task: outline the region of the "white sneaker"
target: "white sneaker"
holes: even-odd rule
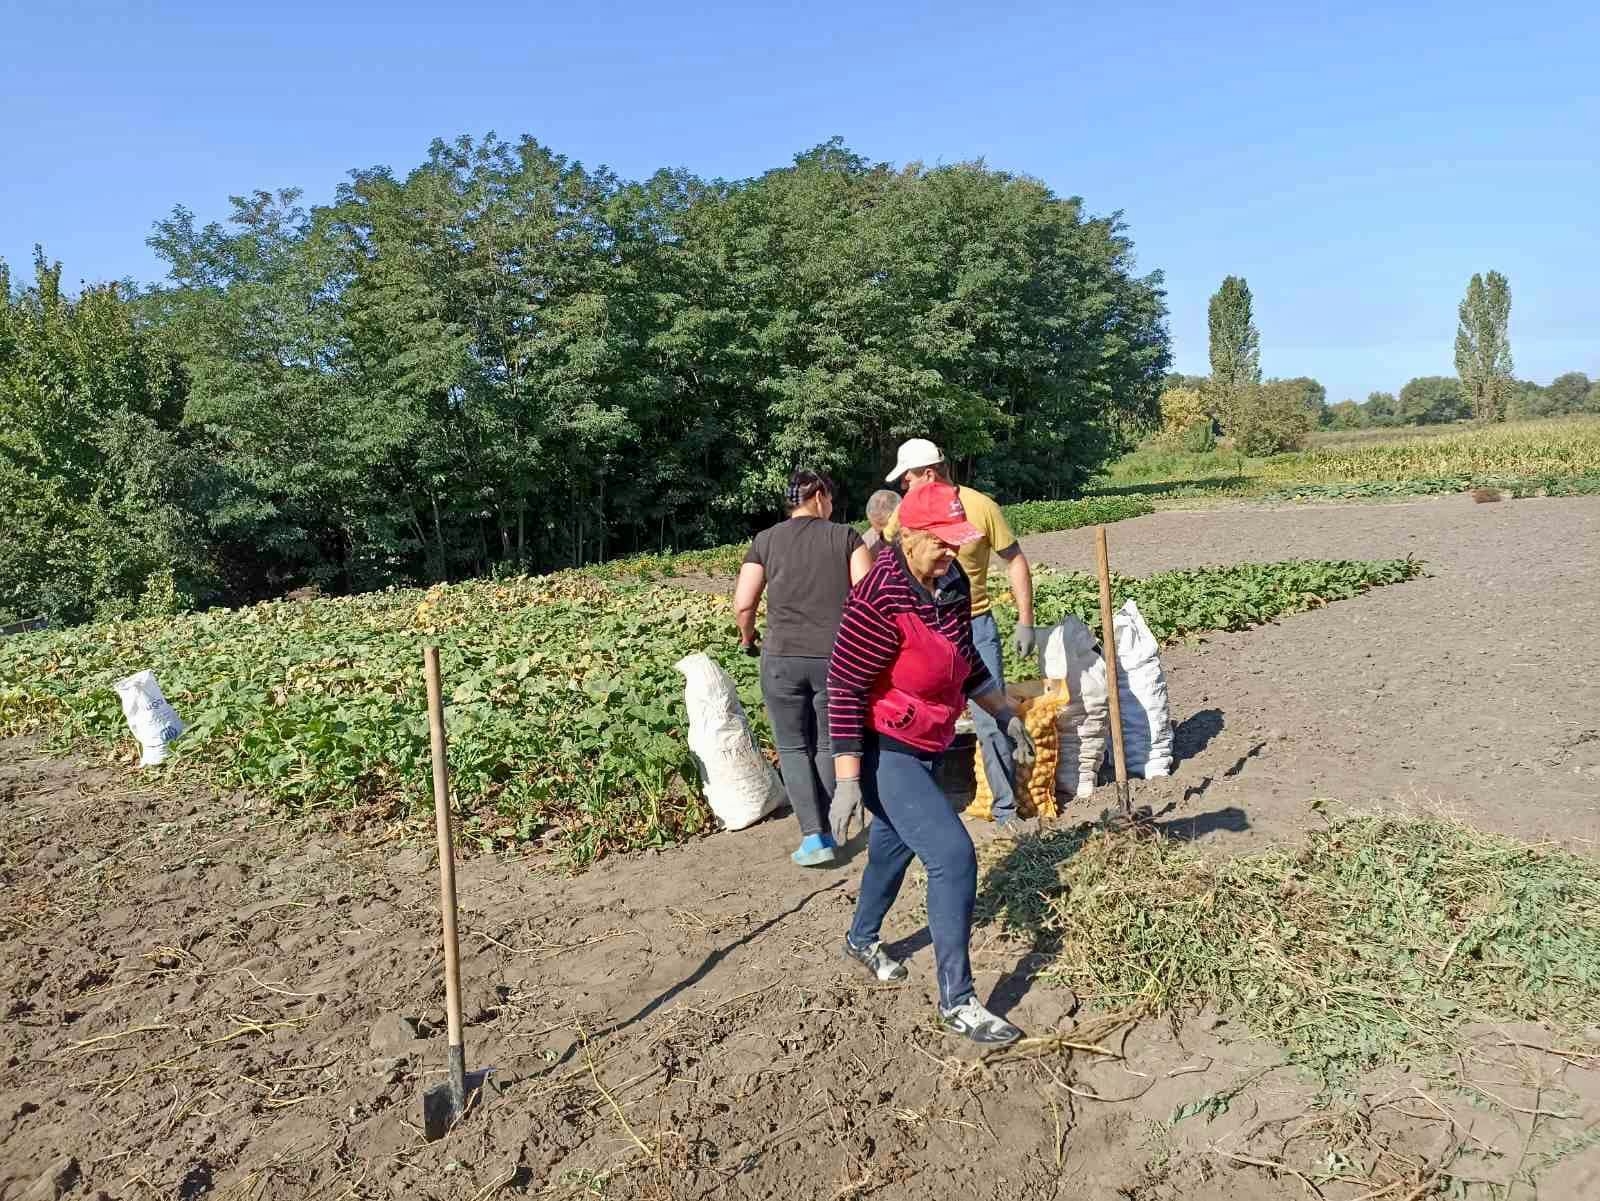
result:
[[[904,964],[894,959],[884,948],[882,942],[876,942],[867,948],[856,947],[847,936],[843,945],[846,957],[860,964],[881,983],[897,983],[908,978],[908,970]]]
[[[989,1011],[974,997],[951,1009],[940,1009],[941,1025],[946,1031],[960,1035],[979,1045],[989,1047],[1002,1047],[1010,1045],[1023,1037],[1021,1030]]]

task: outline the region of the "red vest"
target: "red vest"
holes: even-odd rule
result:
[[[868,698],[868,722],[875,732],[917,749],[935,753],[945,752],[953,739],[956,723],[965,706],[964,686],[973,670],[955,643],[930,628],[912,613],[903,613],[893,619],[902,637],[899,652],[888,670],[880,675]]]

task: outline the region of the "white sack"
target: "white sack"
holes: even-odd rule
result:
[[[1066,680],[1070,702],[1057,712],[1057,727],[1060,749],[1055,785],[1057,793],[1083,797],[1094,791],[1099,764],[1105,756],[1109,727],[1109,701],[1106,668],[1092,632],[1081,620],[1068,614],[1059,624],[1047,630],[1040,644],[1039,663],[1041,674],[1047,680]]]
[[[685,699],[689,720],[688,742],[701,770],[706,798],[715,815],[730,831],[748,827],[787,802],[780,778],[757,747],[731,677],[704,652],[689,655],[674,666],[686,677]]]
[[[168,755],[167,744],[183,733],[186,727],[164,695],[152,671],[144,670],[116,682],[113,686],[119,697],[127,724],[142,747],[140,766],[148,766],[163,763]]]
[[[1149,779],[1171,775],[1173,738],[1167,684],[1159,656],[1159,645],[1132,599],[1128,600],[1114,616],[1120,706],[1126,764],[1130,777]]]

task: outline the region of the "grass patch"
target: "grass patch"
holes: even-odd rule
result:
[[[1476,1020],[1532,1019],[1573,1030],[1600,1022],[1600,864],[1547,847],[1528,845],[1444,821],[1351,816],[1330,823],[1299,849],[1278,849],[1213,863],[1180,841],[1082,828],[1007,847],[986,848],[978,914],[1055,955],[1044,976],[1109,1009],[1135,1005],[1153,1012],[1181,1012],[1212,1004],[1331,1079],[1381,1064],[1448,1052],[1461,1024]]]

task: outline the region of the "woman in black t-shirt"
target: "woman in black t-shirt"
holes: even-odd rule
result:
[[[835,861],[834,844],[828,829],[827,804],[835,785],[829,740],[826,678],[835,635],[849,589],[870,570],[872,558],[855,529],[831,522],[835,486],[827,476],[805,469],[792,475],[788,489],[789,519],[756,535],[740,571],[735,594],[735,612],[744,651],[760,657],[763,698],[774,733],[787,795],[801,829],[802,843],[790,858],[800,866],[822,866]],[[767,597],[767,634],[764,648],[756,637],[756,613],[764,591]]]

